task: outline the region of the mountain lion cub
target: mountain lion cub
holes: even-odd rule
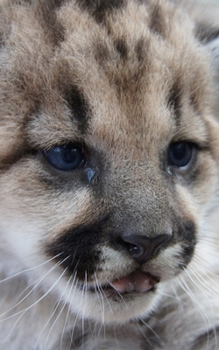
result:
[[[210,28],[202,21],[192,21],[177,1],[159,0],[0,0],[0,286],[0,350],[95,350],[99,349],[144,350],[150,349],[183,350],[211,350],[219,348],[219,257],[218,215],[219,171],[219,132],[214,97],[216,88],[215,81],[219,48],[217,27]]]

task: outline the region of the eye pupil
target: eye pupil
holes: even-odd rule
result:
[[[170,145],[168,153],[168,160],[170,165],[178,167],[183,167],[189,164],[190,160],[191,160],[193,151],[193,147],[191,143],[187,142],[177,142]]]
[[[80,165],[84,159],[84,156],[83,151],[81,146],[72,144],[68,144],[66,145],[56,146],[48,150],[44,151],[44,153],[47,159],[51,165],[55,168],[59,170],[65,171],[69,171],[77,169]]]

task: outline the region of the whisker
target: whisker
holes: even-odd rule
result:
[[[13,275],[7,277],[1,280],[0,279],[0,284],[7,281],[19,276],[22,274],[24,274],[30,271],[32,271],[47,264],[48,263],[60,256],[63,253],[59,253],[61,254],[58,254],[50,259],[34,267],[33,267],[20,271],[17,273]]]
[[[42,296],[35,302],[25,309],[18,312],[4,319],[0,320],[0,322],[2,322],[14,317],[24,312],[24,313],[34,306],[47,296],[55,286],[62,277],[66,271],[68,269],[66,268],[62,273],[55,283],[48,289],[46,293]],[[55,267],[57,267],[61,265],[67,258],[66,259],[56,264],[46,275],[47,275],[53,271]],[[34,289],[36,287],[35,285]],[[45,279],[45,276],[44,277]]]
[[[149,325],[146,321],[141,318],[138,319],[152,332],[159,341],[161,341],[161,339],[159,335],[155,332],[151,326],[149,326]]]
[[[68,306],[68,309],[66,315],[65,321],[62,332],[60,344],[60,350],[63,348],[63,339],[64,335],[67,325],[69,318],[71,307],[71,302]],[[69,296],[72,295],[72,291],[76,278],[76,273],[72,275],[72,281],[71,286],[69,292]]]
[[[95,285],[95,295],[97,295],[97,297],[100,301],[102,312],[102,324],[104,324],[104,307],[105,309],[103,294],[104,293],[103,290],[100,285],[98,279],[96,272],[95,273],[94,275],[96,284]],[[101,332],[101,328],[100,326],[100,330]]]
[[[49,339],[51,333],[55,325],[64,309],[66,305],[66,302],[63,302],[63,304],[56,318],[51,326],[46,339],[45,345],[46,345]],[[63,297],[69,285],[72,278],[72,276],[71,276],[68,281],[64,289],[64,290],[61,295],[55,308],[54,309],[52,314],[49,320],[47,321],[49,322],[55,313],[59,306],[63,300]],[[70,290],[68,293],[68,297],[69,295]]]
[[[147,337],[145,333],[142,329],[140,325],[137,323],[139,322],[136,323],[137,327],[142,335],[143,337],[149,345],[151,347],[152,347],[152,343],[150,341]]]
[[[117,290],[116,289],[113,285],[108,279],[107,282],[116,292],[120,297],[122,300],[126,308],[129,309],[129,308],[121,293]]]
[[[58,262],[45,274],[44,275],[44,276],[37,280],[37,283],[33,282],[32,285],[34,284],[34,286],[25,296],[9,309],[0,315],[0,318],[1,318],[8,313],[21,304],[21,303],[27,299],[27,298],[37,287],[52,271],[56,269],[56,267],[60,265],[60,262]],[[0,323],[1,322],[6,320],[17,315],[18,314],[15,314],[5,319],[0,319]],[[22,295],[25,290],[29,289],[28,287],[19,295]]]
[[[207,328],[208,329],[210,325],[210,320],[208,315],[202,304],[200,303],[198,299],[191,290],[188,285],[189,284],[185,282],[182,276],[179,276],[179,278],[181,281],[180,286],[184,291],[190,298],[195,306],[197,306],[200,313]],[[189,275],[187,270],[185,269],[187,275]],[[188,276],[189,278],[191,277],[189,276]]]
[[[64,290],[58,301],[51,314],[41,331],[39,335],[38,336],[35,347],[36,350],[37,348],[37,346],[41,336],[43,332],[55,314],[62,300],[64,294],[70,282],[70,278],[64,289]],[[52,327],[51,327],[51,328],[47,336],[45,344],[47,344],[48,338],[51,332]],[[55,321],[54,321],[53,325],[51,325],[53,326],[54,325]],[[61,315],[61,312],[60,313]]]
[[[36,305],[48,295],[59,281],[62,277],[66,271],[68,269],[66,268],[59,277],[54,284],[50,287],[48,291],[41,296],[38,300],[33,303],[28,307],[0,321],[5,321],[12,318],[16,316],[20,316],[18,318],[11,329],[10,330],[10,331],[6,337],[4,341],[6,341],[14,329],[17,324],[20,320],[25,314],[25,313]],[[60,266],[62,263],[63,262],[60,262]]]

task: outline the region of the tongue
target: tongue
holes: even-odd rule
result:
[[[149,290],[155,285],[156,281],[151,277],[145,273],[144,273],[140,271],[135,271],[129,275],[121,278],[112,282],[112,286],[120,293],[136,291],[134,292],[145,292]]]

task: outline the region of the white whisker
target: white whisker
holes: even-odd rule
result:
[[[56,319],[53,322],[53,323],[50,328],[49,332],[48,332],[46,340],[45,345],[47,344],[52,331],[59,318],[63,311],[65,307],[67,302],[63,302],[63,304],[59,311],[57,317],[56,315]],[[65,293],[69,286],[71,279],[70,277],[59,299],[55,308],[54,309],[50,319],[49,318],[49,322],[53,316],[58,308],[62,302],[63,301],[63,297],[65,294]],[[69,295],[71,289],[70,289],[67,295],[68,297]]]
[[[62,332],[60,344],[60,350],[63,348],[63,340],[64,334],[66,330],[67,325],[69,318],[69,317],[71,310],[71,302],[68,306],[68,309],[66,313],[65,321]],[[69,292],[69,296],[72,295],[72,290],[75,283],[76,277],[76,273],[72,275],[72,279],[71,286]]]
[[[1,280],[0,279],[0,284],[2,283],[10,280],[21,275],[31,271],[36,270],[36,269],[45,265],[59,257],[61,254],[62,253],[58,254],[50,259],[49,259],[42,263],[36,266],[26,269],[23,270],[18,272],[18,273],[11,275]]]
[[[34,287],[30,289],[28,293],[20,300],[18,302],[5,312],[0,315],[0,318],[4,317],[3,316],[11,311],[18,306],[25,300],[26,300],[31,293],[36,289],[47,276],[61,264],[60,262],[57,262],[51,269],[44,274],[44,276],[37,280],[37,283],[33,283],[34,285]],[[17,315],[17,313],[13,315],[9,317],[8,317],[5,319],[0,319],[0,322],[4,321],[8,319]],[[28,287],[24,289],[26,290],[29,289]],[[22,295],[24,291],[20,294]]]
[[[20,315],[18,319],[16,321],[12,329],[11,328],[11,332],[12,330],[19,321],[22,316],[29,310],[39,303],[42,300],[52,291],[59,281],[63,276],[65,273],[67,269],[67,267],[61,274],[57,280],[54,283],[47,291],[46,293],[45,293],[37,300],[28,307],[6,318],[1,320],[0,322],[2,322],[14,317]],[[59,266],[65,261],[60,261],[58,266]]]

